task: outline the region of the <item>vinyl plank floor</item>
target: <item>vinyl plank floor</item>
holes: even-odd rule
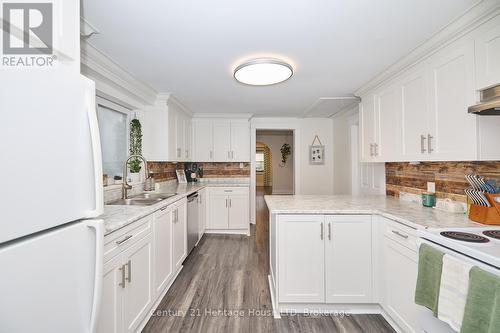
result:
[[[290,315],[275,320],[272,316],[272,307],[267,279],[268,271],[268,214],[263,195],[270,192],[270,188],[262,188],[257,191],[256,209],[256,226],[252,226],[250,237],[237,235],[205,235],[198,245],[184,262],[184,267],[174,283],[159,305],[143,331],[147,333],[170,333],[183,332],[216,333],[220,332],[277,333],[299,332],[308,333],[320,332],[345,333],[376,333],[395,332],[380,315],[318,316]]]

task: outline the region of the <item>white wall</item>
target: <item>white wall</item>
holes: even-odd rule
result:
[[[333,130],[334,144],[333,149],[334,155],[333,178],[334,186],[333,190],[334,194],[352,194],[352,176],[351,153],[350,127],[352,122],[353,117],[358,113],[358,107],[357,105],[352,108],[335,116],[332,118],[333,124]]]
[[[293,146],[294,148],[293,139],[293,132],[275,131],[264,131],[266,132],[257,133],[256,141],[264,143],[269,147],[272,155],[272,188],[273,194],[293,194]],[[284,143],[288,143],[291,147],[292,153],[287,160],[287,163],[282,167],[280,166],[281,160],[281,154],[280,149]]]
[[[333,123],[332,119],[326,118],[306,118],[300,120],[301,137],[300,141],[301,161],[301,173],[300,177],[301,185],[301,190],[300,194],[333,194],[334,184],[334,156]],[[315,135],[318,135],[322,143],[325,147],[325,165],[313,165],[309,164],[309,148],[313,141]]]

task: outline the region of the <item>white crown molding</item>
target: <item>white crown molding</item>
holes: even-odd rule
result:
[[[145,106],[154,104],[157,98],[157,92],[151,87],[145,83],[137,79],[131,74],[107,56],[97,49],[86,40],[81,40],[81,70],[82,74],[92,79],[96,82],[96,89],[109,98],[116,100],[120,104],[125,105],[130,108],[141,108]]]
[[[466,11],[461,16],[457,18],[434,35],[429,39],[417,47],[407,55],[386,69],[355,91],[355,96],[362,96],[368,92],[378,87],[387,81],[395,77],[400,73],[406,70],[430,56],[459,38],[470,32],[485,22],[500,14],[500,2],[497,0],[482,0],[477,3]]]
[[[253,114],[245,113],[236,114],[228,113],[194,113],[192,118],[224,118],[229,119],[227,118],[236,119],[244,119],[248,120],[252,118]]]

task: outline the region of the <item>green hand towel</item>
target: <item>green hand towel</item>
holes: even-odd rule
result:
[[[500,277],[485,271],[477,267],[473,267],[470,272],[469,285],[468,293],[464,313],[464,317],[461,330],[461,333],[500,333]]]
[[[419,249],[419,258],[417,283],[415,293],[415,303],[426,307],[431,310],[437,318],[439,292],[441,279],[443,258],[444,253],[441,252],[426,244],[422,244]]]

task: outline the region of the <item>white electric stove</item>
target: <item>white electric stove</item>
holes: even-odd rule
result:
[[[454,228],[432,229],[420,230],[418,233],[420,237],[438,245],[449,249],[471,258],[500,269],[500,226],[485,226],[474,228]]]
[[[439,250],[483,269],[497,275],[500,275],[500,226],[486,226],[474,228],[454,228],[434,229],[418,230],[419,237],[418,244],[424,243],[434,247]],[[429,333],[456,333],[453,329],[445,323],[434,317],[431,311],[423,307],[420,307],[420,321],[422,332]]]

